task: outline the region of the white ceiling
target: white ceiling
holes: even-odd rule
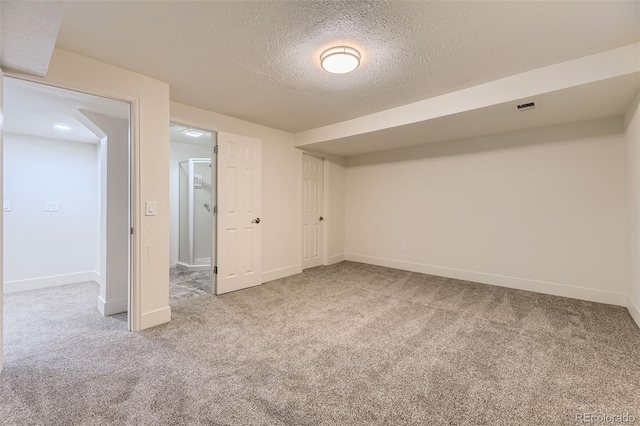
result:
[[[589,55],[640,41],[640,2],[536,2],[364,2],[327,0],[308,2],[70,2],[65,11],[57,42],[59,47],[171,83],[172,100],[288,131],[296,132],[369,114],[537,68]],[[354,73],[338,76],[320,70],[318,58],[324,48],[347,43],[363,53],[363,65]]]
[[[640,73],[634,73],[551,92],[512,102],[493,105],[404,126],[392,127],[382,130],[306,145],[304,149],[343,156],[348,156],[441,142],[466,139],[581,121],[618,117],[623,115],[640,89]],[[537,103],[537,109],[526,111],[516,111],[513,106],[532,100]]]
[[[4,132],[90,143],[99,143],[98,137],[81,123],[82,117],[78,110],[83,110],[125,119],[129,119],[129,104],[114,100],[12,78],[4,78]],[[59,130],[54,128],[54,124],[62,124],[70,126],[71,130]]]
[[[212,133],[208,131],[180,124],[174,123],[170,123],[170,141],[175,142],[192,145],[206,147],[212,147]],[[185,131],[189,130],[198,130],[204,133],[202,136],[198,137],[189,136],[185,135]]]

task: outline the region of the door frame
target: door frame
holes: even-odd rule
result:
[[[321,257],[323,266],[328,265],[328,253],[329,231],[331,220],[328,213],[329,209],[329,174],[327,158],[325,154],[303,149],[300,150],[299,169],[300,173],[299,186],[299,195],[300,199],[299,206],[299,260],[300,268],[302,268],[304,254],[303,249],[304,239],[302,230],[303,218],[303,199],[304,195],[303,190],[303,181],[302,177],[303,171],[303,155],[308,155],[322,160],[323,186],[323,212],[324,222],[322,228],[322,250]]]
[[[4,327],[4,320],[3,277],[3,232],[4,234],[3,214],[0,218],[0,374],[3,370],[4,364],[4,347],[3,343],[4,335],[3,331]],[[4,88],[4,72],[0,67],[0,198],[3,198],[3,150],[4,152],[3,142],[4,124],[3,126],[4,114],[3,104]]]
[[[129,272],[128,295],[128,322],[127,327],[129,331],[140,331],[142,318],[141,295],[141,272],[136,266],[136,260],[142,259],[140,233],[136,231],[140,229],[141,219],[136,213],[144,211],[142,203],[137,197],[141,180],[140,173],[140,143],[139,139],[140,131],[140,98],[100,88],[47,77],[40,77],[9,71],[4,73],[3,83],[7,77],[29,82],[101,97],[128,103],[130,107],[129,126],[129,226],[131,230],[129,242]],[[0,244],[3,244],[3,237],[0,232]],[[0,187],[0,197],[4,188]],[[0,172],[3,170],[0,162]]]
[[[218,142],[217,134],[221,130],[217,129],[212,129],[207,126],[203,126],[194,122],[191,122],[171,115],[170,118],[169,127],[173,123],[184,126],[206,131],[215,134],[215,140],[211,148],[211,158],[212,164],[215,163],[215,167],[212,167],[212,179],[215,179],[215,199],[212,199],[213,208],[217,207],[218,185],[218,158],[216,150]],[[212,255],[210,268],[211,284],[211,294],[216,296],[217,290],[217,275],[215,272],[215,268],[217,268],[217,260],[218,256],[217,247],[217,243],[218,213],[211,214],[212,220],[212,248],[215,248],[215,259]]]

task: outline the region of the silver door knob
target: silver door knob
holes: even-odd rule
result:
[[[320,215],[319,221],[323,221],[325,219],[321,216]]]
[[[254,223],[259,224],[261,220],[259,219],[261,218],[257,218],[251,221],[253,222],[250,223]]]

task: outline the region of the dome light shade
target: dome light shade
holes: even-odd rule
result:
[[[344,46],[339,47],[334,47],[324,51],[320,56],[321,66],[325,71],[336,74],[344,74],[353,71],[359,67],[361,55],[356,49]]]

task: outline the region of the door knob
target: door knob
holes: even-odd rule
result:
[[[254,223],[259,224],[261,220],[259,219],[261,218],[257,218],[251,221],[253,222],[250,223]]]
[[[321,216],[320,215],[319,221],[323,221],[325,219]]]

